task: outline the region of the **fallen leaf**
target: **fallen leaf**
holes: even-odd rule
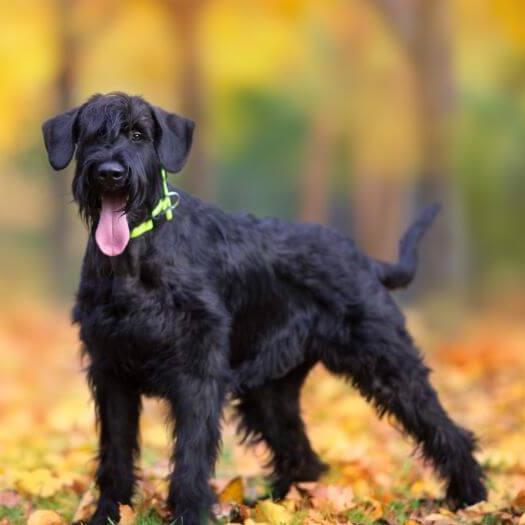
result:
[[[20,475],[16,484],[19,490],[33,496],[40,496],[46,498],[52,496],[62,488],[62,483],[49,469],[43,468],[38,468],[40,469],[29,470]]]
[[[239,505],[238,506],[238,512],[239,516],[243,522],[250,518],[251,514],[251,510],[248,506],[241,504]]]
[[[302,495],[294,484],[289,491],[286,497],[287,500],[298,502],[302,501],[304,499]]]
[[[313,509],[309,509],[307,515],[302,524],[303,525],[319,525],[324,523],[325,521],[323,514],[317,510]]]
[[[380,501],[370,498],[367,502],[367,506],[370,506],[371,508],[372,509],[367,512],[367,516],[373,520],[374,521],[380,520],[383,516],[384,512],[383,510],[383,506]]]
[[[62,519],[58,514],[53,511],[49,510],[36,510],[28,517],[27,525],[62,525],[65,523]]]
[[[457,522],[453,520],[448,516],[441,514],[437,513],[433,513],[428,515],[423,518],[423,523],[426,525],[453,525],[457,523]]]
[[[243,482],[241,477],[236,477],[229,481],[226,485],[220,492],[218,495],[218,499],[220,503],[235,503],[242,504],[244,500],[244,487]]]
[[[119,505],[119,510],[120,516],[119,525],[134,525],[136,521],[136,515],[133,509],[128,505]]]
[[[313,491],[311,491],[312,504],[315,508],[336,513],[340,513],[353,507],[355,504],[353,500],[353,491],[348,487],[344,487],[332,485],[317,485]]]
[[[475,504],[463,509],[462,513],[463,513],[469,516],[477,516],[489,514],[496,512],[498,510],[496,506],[492,503],[486,501],[482,501],[476,504]]]
[[[88,520],[93,513],[95,509],[95,498],[93,492],[90,490],[84,493],[78,505],[73,517],[73,522],[79,522]]]
[[[520,490],[512,502],[512,507],[519,513],[525,513],[525,490]]]
[[[255,510],[255,515],[257,523],[266,522],[272,525],[287,525],[293,522],[293,515],[284,507],[269,500],[265,500],[258,503]]]
[[[12,508],[18,506],[22,501],[22,499],[18,493],[14,491],[10,490],[5,490],[0,492],[0,505],[5,507]]]

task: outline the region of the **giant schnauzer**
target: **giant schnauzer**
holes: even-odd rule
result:
[[[228,214],[168,185],[165,172],[177,172],[183,168],[191,148],[194,122],[151,105],[139,97],[118,93],[92,96],[85,104],[44,122],[43,133],[51,167],[65,169],[76,151],[76,170],[71,191],[90,230],[73,317],[89,362],[87,374],[96,408],[100,438],[96,480],[101,493],[91,525],[119,519],[119,504],[130,504],[136,480],[134,461],[139,452],[138,428],[142,394],[167,399],[175,422],[173,462],[167,505],[175,518],[182,518],[184,525],[206,522],[214,498],[209,482],[219,450],[221,414],[227,394],[234,398],[244,438],[264,441],[271,452],[273,496],[283,498],[293,482],[317,479],[326,468],[311,447],[300,416],[299,397],[303,381],[314,364],[320,361],[330,371],[349,380],[376,408],[379,414],[392,413],[446,483],[446,498],[455,505],[476,503],[486,497],[481,468],[474,458],[475,438],[448,417],[428,379],[429,372],[405,327],[404,318],[388,291],[408,285],[415,273],[417,244],[437,212],[436,206],[426,209],[401,240],[399,262],[390,264],[374,260],[359,251],[351,240],[324,226],[313,224],[290,224],[274,218],[258,219],[250,215]]]

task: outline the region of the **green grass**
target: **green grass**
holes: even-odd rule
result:
[[[375,521],[367,515],[362,509],[355,508],[357,509],[352,509],[348,512],[346,516],[349,522],[355,525],[372,525]]]
[[[137,525],[162,525],[163,523],[162,519],[158,515],[153,509],[147,512],[138,516]]]
[[[498,525],[502,522],[501,517],[493,514],[488,514],[484,516],[483,517],[481,521],[481,525]]]
[[[67,523],[71,522],[73,516],[78,506],[79,498],[73,491],[65,492],[60,492],[49,498],[37,498],[33,501],[35,509],[40,509],[53,510],[63,518]]]
[[[11,525],[21,525],[25,524],[25,514],[22,508],[18,507],[8,507],[0,505],[0,520],[6,518]]]
[[[392,515],[393,519],[394,519],[395,523],[403,524],[408,518],[410,510],[410,506],[406,502],[398,501],[392,501],[387,505],[386,509],[386,513]]]

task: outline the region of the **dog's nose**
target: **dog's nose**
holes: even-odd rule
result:
[[[124,177],[126,171],[124,167],[119,162],[113,161],[109,161],[103,163],[98,166],[97,173],[98,178],[102,181],[107,182],[117,182],[121,181]]]

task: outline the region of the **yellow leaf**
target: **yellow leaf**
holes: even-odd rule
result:
[[[28,518],[27,525],[65,525],[61,517],[53,511],[49,510],[37,510],[32,513]]]
[[[61,481],[56,477],[47,469],[43,468],[38,468],[40,469],[28,470],[20,475],[16,483],[17,487],[22,491],[29,494],[44,497],[49,497],[54,495],[57,491],[61,489],[63,485]]]
[[[218,499],[220,503],[235,503],[242,504],[244,500],[244,489],[243,482],[241,477],[236,477],[227,483],[227,484],[218,495]]]
[[[128,505],[119,505],[119,510],[120,516],[119,525],[134,525],[136,521],[136,517],[135,513],[132,508]]]
[[[319,509],[339,513],[349,509],[354,506],[352,490],[348,487],[344,487],[332,485],[322,486],[324,485],[318,485],[311,493],[313,506]]]
[[[422,496],[425,492],[425,484],[420,479],[412,484],[410,488],[410,492],[413,496],[418,497]]]
[[[284,508],[284,507],[269,500],[265,500],[258,503],[255,510],[255,515],[257,523],[266,522],[272,525],[288,525],[293,521],[293,517],[291,513]]]
[[[463,512],[468,515],[475,515],[488,514],[493,513],[498,511],[498,508],[492,503],[485,501],[480,502],[465,508]]]

